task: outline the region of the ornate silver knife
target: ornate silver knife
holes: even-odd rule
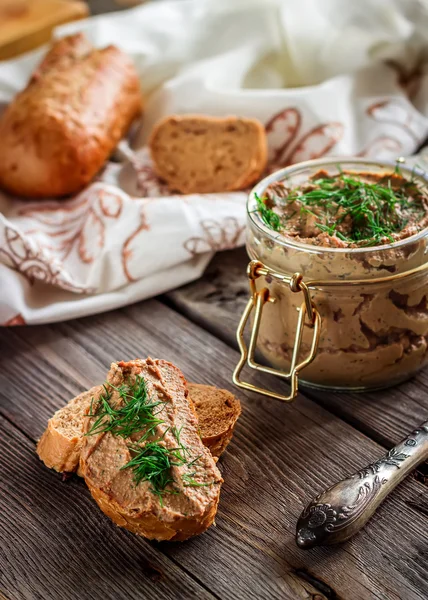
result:
[[[296,534],[296,544],[303,549],[309,549],[321,545],[326,545],[344,542],[355,534],[364,526],[387,495],[417,466],[428,459],[428,421],[426,421],[384,456],[355,474],[331,487],[316,497],[305,509],[298,520]]]

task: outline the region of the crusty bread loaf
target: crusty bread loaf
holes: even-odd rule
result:
[[[95,401],[102,390],[102,386],[96,386],[72,399],[66,406],[57,411],[49,421],[46,429],[37,445],[37,453],[46,466],[60,472],[75,472],[78,466],[85,416],[88,412],[92,400]],[[218,458],[224,451],[232,436],[236,422],[241,412],[240,402],[229,391],[206,385],[188,383],[189,394],[188,398],[195,410],[198,420],[200,434],[204,445],[208,447],[214,457]]]
[[[265,131],[261,123],[254,119],[233,117],[219,118],[197,115],[168,116],[155,125],[149,141],[149,145],[156,173],[162,179],[166,181],[170,189],[184,194],[222,192],[245,189],[260,178],[266,166],[267,158],[267,147]]]
[[[204,446],[198,433],[198,422],[187,399],[187,389],[186,382],[180,370],[167,361],[149,359],[113,363],[107,378],[106,388],[111,394],[108,403],[115,408],[128,405],[128,398],[137,393],[128,387],[143,380],[146,391],[146,396],[156,409],[156,422],[147,430],[140,429],[131,434],[122,434],[102,426],[111,423],[109,417],[100,417],[96,407],[93,408],[95,416],[86,419],[80,457],[80,471],[93,497],[101,508],[115,523],[149,539],[181,541],[203,532],[213,523],[217,509],[222,479],[209,450]],[[133,459],[144,460],[144,468],[149,460],[158,470],[157,453],[160,449],[173,454],[168,454],[171,466],[161,467],[167,471],[167,482],[160,492],[153,480],[145,474],[140,480],[136,470],[128,464]]]
[[[81,33],[56,42],[34,73],[25,89],[17,95],[0,117],[0,186],[13,194],[32,198],[62,196],[80,191],[95,176],[141,110],[141,96],[138,77],[131,60],[114,45],[101,50],[94,50]]]
[[[199,427],[203,443],[208,447],[214,457],[219,457],[223,453],[232,438],[235,425],[241,413],[241,406],[239,400],[230,392],[224,389],[219,389],[215,387],[201,384],[189,383],[188,385],[189,395],[193,401],[198,418]]]
[[[29,83],[34,82],[53,69],[67,68],[74,62],[85,57],[93,51],[93,46],[83,34],[79,33],[67,36],[56,41],[51,47],[31,76]]]

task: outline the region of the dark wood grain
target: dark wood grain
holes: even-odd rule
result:
[[[311,398],[386,447],[392,447],[415,426],[427,419],[428,413],[428,368],[414,378],[397,387],[386,390],[361,394],[324,392],[307,388],[303,392]],[[204,328],[213,333],[232,347],[237,348],[236,331],[239,320],[248,298],[248,285],[246,275],[246,268],[249,259],[244,248],[217,254],[209,266],[204,276],[196,282],[168,293],[165,298],[168,303]],[[265,384],[270,385],[271,378],[265,377]]]
[[[1,444],[0,449],[0,540],[1,588],[10,599],[64,600],[120,598],[141,599],[141,590],[144,589],[144,598],[171,599],[196,597],[209,600],[216,597],[184,572],[153,545],[138,537],[112,526],[106,517],[96,509],[83,482],[76,477],[64,483],[59,476],[43,468],[35,452],[35,445],[4,419],[0,417]]]
[[[423,485],[407,480],[384,505],[365,531],[341,548],[318,549],[306,554],[298,549],[294,542],[295,523],[304,505],[322,488],[380,455],[380,447],[335,416],[302,396],[290,406],[251,395],[240,395],[244,404],[244,412],[229,450],[221,463],[225,481],[217,525],[202,536],[183,544],[154,544],[149,546],[164,554],[193,579],[220,598],[312,598],[373,599],[425,599],[428,594],[425,565],[428,547],[424,533],[428,526]],[[32,440],[39,436],[52,412],[79,391],[103,379],[112,359],[124,359],[150,354],[171,360],[180,366],[190,380],[216,384],[231,389],[230,375],[238,354],[227,345],[159,302],[151,301],[110,313],[62,324],[0,331],[0,399],[2,412]],[[75,493],[64,503],[63,486],[54,473],[48,472],[34,456],[28,468],[34,481],[40,476],[45,481],[52,514],[76,547],[85,544],[78,522],[79,507],[70,522],[68,510]],[[89,505],[84,507],[86,523],[94,519],[103,535],[110,536],[113,530],[122,548],[132,536],[114,527],[88,499]],[[141,546],[133,546],[129,551],[132,558],[130,570],[135,570],[135,554]],[[87,498],[81,484],[72,482],[79,490]],[[27,535],[37,535],[39,524]],[[145,593],[145,585],[142,581],[140,591]],[[121,591],[116,598],[125,597]]]

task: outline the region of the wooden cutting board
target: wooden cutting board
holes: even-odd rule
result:
[[[49,41],[54,28],[61,24],[88,16],[89,11],[85,2],[74,0],[0,0],[0,60],[4,60],[33,49]]]

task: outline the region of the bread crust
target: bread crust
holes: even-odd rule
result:
[[[65,438],[55,427],[49,420],[47,428],[40,439],[37,445],[37,453],[46,466],[60,472],[70,472],[76,470],[80,455],[81,435],[70,440]]]
[[[54,69],[66,68],[75,61],[84,57],[93,51],[93,46],[85,36],[81,33],[77,33],[57,40],[51,47],[31,76],[29,84],[40,79],[45,74]]]
[[[37,453],[46,466],[60,472],[74,472],[77,468],[79,461],[83,437],[84,416],[88,411],[92,398],[97,398],[103,386],[95,386],[89,390],[84,392],[73,399],[63,408],[57,411],[48,422],[48,426],[38,442],[36,449]],[[71,416],[75,416],[74,420],[71,424],[69,435],[66,435],[64,428],[61,426],[66,419]]]
[[[155,515],[151,513],[139,513],[136,517],[124,511],[123,506],[108,494],[96,486],[92,485],[85,476],[85,481],[92,496],[102,511],[117,525],[125,528],[135,534],[152,540],[163,541],[184,541],[191,537],[198,535],[204,532],[214,523],[219,501],[219,493],[216,499],[205,513],[196,517],[190,518],[178,518],[173,523],[169,523],[162,521]]]
[[[218,458],[221,456],[232,439],[236,423],[241,413],[241,403],[232,393],[227,390],[203,384],[188,383],[189,397],[192,397],[196,413],[198,417],[202,441],[214,457]],[[217,404],[225,406],[228,409],[218,417],[216,414]],[[207,411],[210,415],[210,422],[206,423],[204,416]]]
[[[26,88],[15,97],[0,118],[0,185],[10,193],[26,197],[59,197],[80,191],[92,180],[141,110],[142,102],[138,76],[130,59],[116,47],[110,46],[101,50],[94,50],[81,33],[56,42],[32,76]]]
[[[149,139],[149,145],[156,175],[167,182],[171,190],[186,194],[223,192],[241,190],[245,189],[260,179],[266,167],[267,161],[267,143],[265,129],[258,120],[233,116],[225,117],[213,117],[204,115],[190,114],[188,115],[173,115],[163,118],[154,126]],[[223,143],[230,144],[231,136],[246,136],[242,140],[246,155],[249,151],[248,163],[237,166],[242,156],[225,154],[220,158]],[[176,128],[174,134],[177,141],[169,150],[165,149],[165,136],[167,129]],[[226,181],[222,175],[223,166],[232,161],[236,163],[234,177],[229,176]],[[191,168],[194,177],[183,179],[183,164]],[[216,141],[211,144],[207,143],[214,135]],[[190,150],[192,143],[196,145],[194,151]]]

